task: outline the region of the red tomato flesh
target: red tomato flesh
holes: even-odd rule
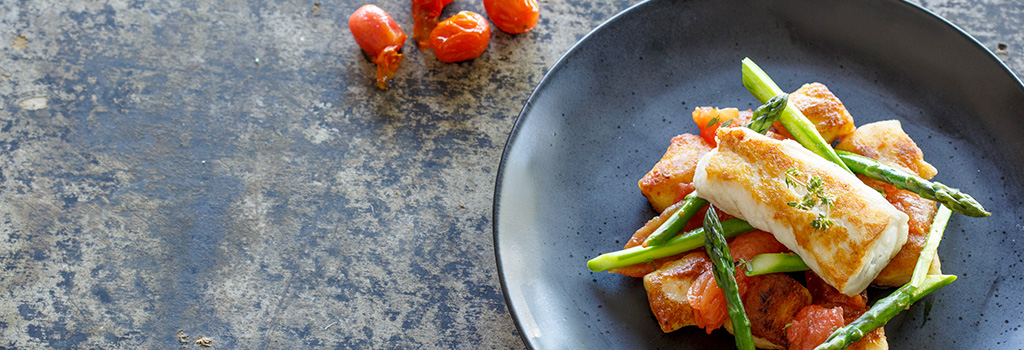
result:
[[[399,53],[407,37],[400,27],[385,11],[374,5],[368,4],[357,9],[350,17],[348,22],[350,31],[360,48],[367,52],[377,67],[377,77],[376,82],[379,88],[383,90],[388,89],[403,55]]]
[[[790,343],[789,350],[811,350],[824,342],[831,334],[834,330],[844,326],[843,311],[841,307],[827,308],[817,305],[810,305],[803,308],[797,315],[790,326],[786,329],[786,336]]]
[[[489,25],[482,15],[468,11],[462,11],[438,24],[431,33],[431,46],[434,50],[436,57],[443,62],[449,63],[469,60],[477,57],[483,53],[488,46],[491,34]]]
[[[439,16],[440,16],[444,7],[453,0],[412,0],[412,13],[414,21],[413,34],[414,39],[420,49],[425,49],[430,47],[430,34],[437,25]]]
[[[687,298],[693,312],[695,322],[698,327],[704,329],[708,335],[714,330],[722,326],[728,316],[727,301],[723,290],[719,288],[712,271],[707,270],[697,277],[688,290],[687,294]]]
[[[698,125],[700,131],[700,135],[713,147],[717,146],[716,135],[717,129],[724,123],[728,121],[730,126],[733,120],[739,116],[739,111],[735,108],[729,108],[721,109],[709,107],[697,107],[692,114],[694,122]]]
[[[539,9],[536,0],[483,0],[484,7],[488,16],[500,30],[512,34],[524,33],[530,30],[537,24],[539,17]]]

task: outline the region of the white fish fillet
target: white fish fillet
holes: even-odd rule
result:
[[[718,129],[718,147],[707,154],[698,162],[694,183],[699,194],[720,209],[749,222],[752,226],[771,233],[782,243],[801,257],[807,265],[825,281],[846,295],[854,295],[864,290],[906,242],[908,231],[908,216],[895,208],[878,192],[862,183],[856,176],[812,153],[793,141],[772,139],[745,128],[734,127]],[[808,209],[794,208],[787,203],[801,200],[807,192],[807,187],[786,185],[786,171],[796,168],[806,182],[812,175],[822,178],[826,192],[834,197],[834,205],[827,216],[835,223],[824,229],[815,229],[810,224],[826,207],[821,205]]]

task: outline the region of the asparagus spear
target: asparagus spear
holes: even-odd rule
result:
[[[752,276],[774,273],[804,271],[809,269],[805,262],[797,255],[793,253],[769,253],[767,254],[760,254],[756,256],[749,261],[743,262],[746,267],[745,275]]]
[[[920,286],[929,269],[934,256],[943,235],[945,227],[952,212],[947,207],[940,204],[934,218],[926,238],[925,244],[921,251],[911,279],[910,284]]]
[[[597,272],[651,261],[655,259],[674,255],[698,248],[704,244],[705,238],[704,228],[698,229],[676,236],[661,245],[644,247],[638,246],[618,251],[603,254],[588,261],[587,266],[592,271]],[[746,232],[752,231],[753,227],[744,221],[737,219],[731,219],[720,222],[723,228],[721,232],[727,239]]]
[[[759,133],[765,134],[770,126],[778,120],[788,104],[788,94],[783,93],[776,95],[760,106],[754,111],[750,122],[744,126]]]
[[[973,197],[958,190],[938,182],[932,182],[898,168],[884,164],[873,159],[843,151],[835,151],[843,161],[847,165],[857,173],[891,184],[896,187],[916,193],[924,198],[937,201],[947,206],[952,210],[962,214],[974,217],[986,217],[990,215]]]
[[[739,289],[735,277],[735,267],[725,238],[723,234],[724,230],[712,206],[707,211],[704,222],[704,231],[707,235],[703,243],[712,263],[712,268],[717,284],[725,293],[729,313],[732,323],[737,348],[743,350],[755,350],[750,322],[746,315],[743,303],[739,294]]]
[[[664,243],[681,231],[686,224],[701,208],[708,204],[708,201],[697,196],[696,192],[692,192],[684,198],[684,202],[679,209],[675,212],[644,241],[643,246],[647,247],[660,245]]]
[[[923,278],[920,287],[909,283],[898,289],[888,296],[877,301],[871,308],[858,318],[849,324],[836,330],[824,343],[815,348],[815,350],[842,349],[852,344],[874,329],[882,326],[897,314],[914,302],[919,300],[926,295],[956,280],[956,276],[950,275],[930,275]]]
[[[796,141],[808,149],[829,161],[837,164],[844,169],[852,172],[839,158],[831,147],[821,136],[814,125],[797,108],[787,105],[779,119]],[[757,99],[763,103],[773,97],[784,93],[763,70],[748,58],[743,58],[742,63],[742,78],[743,84]]]

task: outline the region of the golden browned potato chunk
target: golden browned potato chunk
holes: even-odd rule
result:
[[[804,85],[799,89],[789,95],[789,104],[802,112],[815,126],[826,142],[830,143],[851,133],[856,129],[853,118],[842,102],[824,85],[820,83],[812,83]],[[789,133],[782,127],[781,123],[775,123],[773,127],[786,137],[790,137]]]
[[[888,165],[901,167],[926,179],[932,179],[937,173],[935,167],[923,160],[923,152],[902,128],[900,122],[896,120],[888,120],[862,125],[853,133],[846,137],[837,145],[836,149],[854,153],[878,160]]]
[[[711,149],[710,145],[699,136],[690,134],[683,134],[675,137],[671,140],[671,144],[662,158],[638,183],[642,194],[648,199],[654,209],[661,212],[671,205],[681,200],[694,189],[692,182],[694,171],[698,160]]]
[[[693,311],[688,301],[687,294],[691,286],[698,276],[711,267],[711,262],[704,252],[693,252],[678,260],[664,265],[655,271],[648,274],[643,278],[651,309],[663,332],[671,332],[686,326],[695,325]]]

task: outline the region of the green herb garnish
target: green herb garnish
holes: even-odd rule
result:
[[[709,120],[708,125],[707,123],[706,128],[709,128],[719,122],[719,118],[716,116]]]
[[[823,179],[818,176],[811,176],[806,182],[800,178],[806,177],[797,168],[789,168],[785,175],[785,181],[788,187],[803,187],[808,191],[800,201],[793,201],[786,203],[791,207],[803,210],[812,210],[820,205],[824,206],[825,213],[819,213],[817,217],[810,222],[810,226],[817,230],[824,230],[831,226],[834,222],[829,218],[830,212],[834,205],[834,196],[824,191],[826,187]]]
[[[824,230],[831,226],[834,222],[830,219],[829,219],[825,213],[819,213],[816,219],[812,220],[810,224],[812,228],[819,230]]]

